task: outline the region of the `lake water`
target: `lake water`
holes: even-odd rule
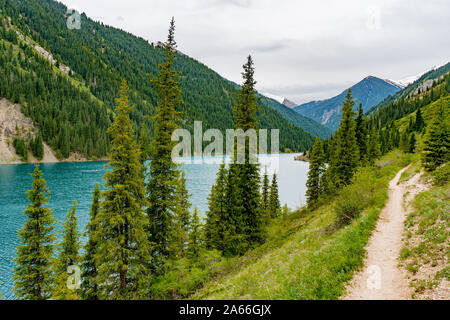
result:
[[[31,188],[32,179],[29,174],[33,172],[34,166],[30,164],[22,164],[20,165],[0,165],[0,293],[4,299],[14,299],[12,278],[16,248],[19,243],[19,238],[17,232],[23,225],[25,221],[24,210],[29,203],[25,191]],[[83,231],[88,221],[93,189],[96,183],[103,184],[103,176],[106,171],[105,166],[106,162],[81,162],[77,163],[64,163],[42,164],[41,168],[51,193],[48,205],[53,211],[53,215],[58,222],[58,228],[61,229],[61,224],[75,199],[78,203],[77,214],[80,231]],[[276,171],[278,175],[279,190],[281,203],[293,209],[305,203],[306,182],[308,163],[294,160],[295,154],[282,154],[277,156],[259,156],[263,167],[267,166],[269,173]],[[211,187],[215,180],[220,161],[217,157],[210,157],[208,162],[217,162],[213,164],[207,163],[198,164],[181,158],[181,167],[185,172],[187,180],[187,187],[191,195],[192,208],[197,207],[203,216],[207,209],[207,200]]]

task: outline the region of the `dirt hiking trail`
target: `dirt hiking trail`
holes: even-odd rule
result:
[[[427,189],[420,181],[421,174],[417,174],[406,182],[398,184],[401,175],[409,166],[399,171],[389,184],[389,197],[387,203],[380,213],[376,227],[366,247],[367,255],[363,269],[359,272],[357,272],[347,287],[347,293],[341,298],[347,300],[387,300],[410,299],[413,289],[409,286],[409,282],[407,278],[407,272],[398,267],[398,259],[402,243],[402,236],[404,228],[404,221],[409,209],[404,207],[404,200],[407,204],[418,193]]]

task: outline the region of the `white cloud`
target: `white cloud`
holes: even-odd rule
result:
[[[417,0],[374,0],[366,1],[350,0],[340,1],[328,0],[319,2],[292,0],[196,0],[188,1],[166,0],[162,1],[136,0],[61,0],[69,7],[83,11],[89,16],[143,37],[152,42],[165,39],[169,20],[174,15],[176,22],[176,37],[180,50],[204,63],[232,81],[241,82],[240,72],[246,56],[250,53],[254,56],[259,91],[283,95],[299,103],[314,99],[323,99],[340,92],[349,84],[355,83],[370,74],[384,78],[398,79],[421,72],[434,65],[440,65],[450,60],[450,43],[447,39],[450,26],[450,3],[446,0],[421,1]]]

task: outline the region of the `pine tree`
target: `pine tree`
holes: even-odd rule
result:
[[[376,126],[372,126],[371,132],[369,136],[368,152],[368,156],[369,162],[372,166],[375,162],[375,160],[379,158],[381,154],[379,140],[378,132],[375,127]]]
[[[441,165],[450,159],[450,121],[448,116],[448,112],[441,104],[426,134],[423,151],[423,161],[425,169],[429,171],[433,171]]]
[[[219,169],[215,183],[211,188],[211,192],[208,198],[208,210],[206,213],[205,240],[207,249],[211,249],[224,250],[224,231],[226,227],[226,222],[225,218],[227,213],[227,201],[226,194],[228,171],[223,162]]]
[[[35,138],[30,141],[30,144],[33,155],[37,158],[36,159],[40,160],[43,158],[44,152],[44,148],[42,138],[40,132]]]
[[[141,151],[141,161],[144,162],[149,159],[151,153],[148,135],[147,134],[147,130],[146,132],[144,125],[143,127],[142,125],[141,130],[139,137],[139,144]]]
[[[67,284],[69,276],[68,271],[68,267],[71,266],[78,265],[80,261],[79,251],[80,247],[80,234],[78,230],[76,212],[77,202],[74,201],[73,206],[67,215],[66,220],[63,226],[63,234],[62,241],[59,246],[60,250],[59,255],[55,263],[55,283],[52,294],[52,299],[65,300],[75,300],[79,299],[76,289],[69,288]],[[77,285],[74,282],[73,285]]]
[[[164,260],[169,256],[169,246],[170,228],[172,221],[173,210],[176,206],[176,201],[175,194],[179,182],[177,181],[179,176],[176,164],[172,160],[171,156],[172,150],[176,143],[171,140],[172,132],[177,128],[176,121],[180,119],[180,113],[176,111],[175,106],[181,103],[179,84],[178,79],[179,73],[173,70],[174,62],[176,55],[176,44],[174,36],[175,28],[174,18],[172,18],[169,29],[168,39],[164,46],[166,61],[159,65],[159,70],[158,77],[152,81],[157,90],[158,94],[157,111],[153,118],[154,124],[154,136],[151,145],[151,154],[150,175],[147,190],[149,204],[147,212],[150,222],[150,240],[154,245],[154,249],[152,253],[153,259],[153,269],[159,272],[163,272]]]
[[[245,239],[240,248],[237,254],[242,254],[247,250],[256,246],[264,241],[264,219],[263,212],[260,205],[260,183],[259,164],[250,163],[256,156],[251,149],[248,137],[246,137],[244,145],[235,144],[233,163],[230,164],[229,174],[232,175],[231,179],[235,184],[229,187],[234,188],[232,201],[230,213],[235,224],[235,233],[230,233],[238,242],[241,237]],[[257,103],[259,99],[256,95],[253,60],[249,54],[246,62],[243,66],[244,70],[242,74],[244,81],[238,94],[233,110],[233,114],[234,124],[236,129],[241,129],[245,132],[250,129],[257,130],[258,123],[255,116],[258,109]],[[244,163],[237,163],[236,155],[243,150],[245,155]],[[231,248],[232,252],[236,248]]]
[[[98,294],[100,299],[136,299],[145,298],[150,274],[148,268],[150,245],[147,234],[148,220],[144,213],[143,208],[146,203],[145,199],[143,166],[140,160],[140,150],[134,138],[134,131],[128,114],[132,108],[128,102],[128,86],[124,79],[120,89],[120,96],[117,100],[116,117],[112,126],[108,131],[112,138],[109,166],[111,170],[105,174],[105,190],[102,194],[103,202],[96,218],[96,230],[93,238],[98,244],[95,260],[98,272],[97,285],[99,290]]]
[[[409,135],[407,130],[405,130],[402,134],[400,139],[399,148],[404,152],[408,152],[408,151],[410,147],[410,140]],[[413,135],[412,133],[411,137]]]
[[[334,194],[336,190],[336,186],[333,180],[333,176],[336,160],[336,139],[334,135],[327,143],[327,154],[325,154],[324,161],[328,163],[328,165],[322,176],[320,184],[323,194]]]
[[[270,186],[269,206],[269,210],[271,214],[271,217],[273,218],[278,217],[281,206],[280,207],[279,195],[277,178],[277,174],[275,173],[274,172],[272,179],[271,188]]]
[[[191,215],[189,211],[191,204],[189,200],[190,195],[185,187],[186,181],[185,175],[183,171],[179,171],[180,177],[178,181],[177,189],[175,195],[175,207],[173,211],[173,216],[169,231],[169,243],[168,245],[169,257],[176,260],[185,256],[185,255],[189,240],[189,230],[191,222]]]
[[[17,248],[17,257],[15,261],[17,265],[14,269],[14,274],[13,279],[15,283],[14,290],[17,297],[32,300],[42,300],[50,298],[51,294],[51,288],[53,283],[51,261],[54,249],[54,242],[56,238],[54,232],[54,226],[55,222],[52,216],[52,211],[44,206],[50,198],[45,195],[50,193],[39,167],[36,163],[33,175],[33,189],[27,191],[28,198],[31,203],[24,212],[27,219],[24,226],[19,232],[21,243]]]
[[[367,160],[367,127],[366,120],[364,116],[363,108],[362,107],[362,103],[360,103],[358,110],[358,114],[356,120],[356,129],[355,133],[359,151],[359,159],[361,163],[365,163]]]
[[[81,297],[86,300],[98,300],[98,291],[97,280],[98,270],[95,261],[95,257],[97,250],[98,243],[96,241],[94,236],[97,229],[97,221],[96,221],[100,208],[100,187],[97,183],[93,193],[93,198],[89,214],[90,220],[87,226],[85,235],[88,239],[84,247],[85,253],[82,259],[81,272],[82,281],[81,286]]]
[[[241,184],[239,173],[240,173],[238,165],[231,163],[228,169],[226,178],[225,189],[225,207],[224,214],[220,219],[219,226],[223,227],[222,232],[222,251],[225,256],[239,255],[245,253],[250,246],[245,228],[245,218],[242,213],[244,210],[243,198],[241,193],[240,182]]]
[[[338,188],[349,184],[358,165],[359,159],[359,151],[357,143],[355,130],[356,125],[352,108],[354,104],[352,97],[351,89],[349,89],[346,96],[346,100],[343,102],[342,113],[342,118],[339,129],[336,134],[335,159],[332,163],[333,167],[333,179]]]
[[[262,189],[262,204],[263,210],[267,210],[269,205],[269,194],[270,190],[269,179],[267,171],[267,167],[266,166],[265,171],[263,176]]]
[[[421,108],[419,107],[416,112],[415,126],[415,130],[420,133],[422,132],[425,127],[425,123],[422,115]]]
[[[409,153],[414,153],[416,148],[416,141],[415,134],[413,133],[411,133],[411,135],[409,139],[409,143],[408,150]]]
[[[323,190],[321,181],[325,168],[323,149],[322,143],[320,139],[317,137],[315,142],[310,153],[309,169],[308,174],[308,178],[306,183],[307,189],[306,195],[308,205],[311,206],[316,203],[320,196]]]
[[[413,119],[411,116],[409,119],[408,129],[407,127],[407,132],[409,133],[413,131],[414,131],[415,127],[415,122],[414,124]]]
[[[189,242],[188,254],[190,259],[194,260],[194,261],[198,259],[203,246],[202,227],[199,215],[197,208],[195,208],[191,221],[190,225]]]

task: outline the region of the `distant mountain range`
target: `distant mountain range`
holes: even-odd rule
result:
[[[385,80],[372,76],[368,76],[356,84],[351,87],[353,97],[355,101],[354,109],[356,110],[361,102],[365,112],[382,101],[387,97],[394,94],[403,88],[401,85],[389,80]],[[342,111],[342,104],[345,99],[345,96],[348,89],[346,89],[338,95],[329,99],[318,101],[313,101],[294,107],[295,111],[320,123],[335,131],[339,127]]]

